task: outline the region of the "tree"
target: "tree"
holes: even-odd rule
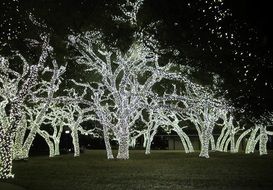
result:
[[[214,151],[215,149],[215,143],[213,135],[213,130],[215,126],[217,121],[219,120],[221,111],[227,109],[227,107],[225,104],[225,100],[221,98],[217,98],[215,92],[209,89],[196,84],[191,83],[191,85],[185,86],[187,96],[194,100],[194,106],[190,109],[188,113],[186,113],[185,119],[190,120],[194,125],[198,133],[201,144],[201,151],[199,156],[202,157],[209,158],[209,144]],[[191,106],[190,104],[187,106]]]
[[[101,77],[101,81],[83,84],[76,82],[74,83],[78,85],[87,88],[90,92],[93,102],[95,111],[100,120],[101,124],[105,127],[105,132],[111,129],[119,143],[119,149],[117,158],[122,159],[129,159],[129,152],[130,130],[139,115],[139,111],[146,106],[145,102],[147,97],[152,97],[157,95],[153,92],[153,86],[164,78],[172,80],[179,80],[183,78],[176,72],[172,72],[172,64],[170,63],[164,66],[159,66],[158,55],[142,43],[141,39],[135,42],[125,54],[116,49],[108,51],[99,39],[101,38],[100,33],[88,32],[81,36],[70,36],[70,42],[77,51],[80,54],[76,60],[78,64],[82,64],[87,66],[86,72],[95,73]]]
[[[185,153],[190,153],[194,152],[194,149],[189,137],[188,136],[183,130],[184,129],[188,127],[186,126],[181,127],[179,124],[180,122],[184,120],[183,118],[183,114],[182,116],[177,113],[173,112],[165,114],[164,113],[163,117],[166,123],[164,124],[169,127],[168,130],[171,130],[177,133],[181,141],[185,151]]]
[[[232,112],[233,108],[229,108],[228,110],[222,110],[220,116],[220,117],[223,121],[223,123],[217,125],[222,126],[222,129],[220,135],[217,139],[216,148],[217,151],[222,151],[227,152],[228,150],[228,146],[230,146],[230,152],[232,153],[236,153],[239,151],[239,147],[243,138],[248,135],[248,133],[252,130],[250,129],[245,130],[245,127],[241,127],[240,124],[240,122],[236,122]],[[237,142],[235,136],[239,131],[243,131],[242,132],[237,139]]]
[[[1,95],[1,105],[2,113],[4,118],[4,123],[1,123],[0,128],[0,155],[1,159],[0,174],[0,178],[8,178],[13,177],[12,170],[12,150],[13,138],[23,116],[22,109],[24,103],[29,100],[29,96],[31,92],[32,87],[36,86],[39,73],[44,69],[44,65],[46,61],[48,56],[51,52],[52,48],[49,44],[49,35],[41,35],[42,43],[42,52],[37,64],[30,65],[23,56],[17,53],[16,57],[18,57],[22,60],[23,64],[23,69],[21,73],[14,70],[10,67],[9,59],[1,57]],[[11,94],[9,90],[9,86],[13,87],[13,94]]]
[[[254,125],[251,131],[250,136],[247,142],[245,153],[247,154],[252,153],[254,153],[255,149],[255,148],[259,142],[259,151],[260,155],[266,155],[267,153],[267,149],[268,135],[273,135],[272,131],[268,131],[267,128],[267,127],[272,125],[272,114],[271,112],[267,112],[258,119],[253,119],[253,123]]]
[[[26,110],[27,122],[27,130],[23,132],[19,130],[16,135],[16,138],[21,138],[22,140],[20,145],[16,144],[17,148],[14,153],[14,159],[24,159],[28,158],[30,149],[36,136],[37,132],[45,138],[45,133],[39,129],[44,121],[47,112],[53,100],[55,94],[59,89],[61,82],[61,77],[65,71],[65,66],[58,66],[57,62],[53,59],[52,63],[53,67],[51,70],[48,66],[44,69],[43,74],[47,74],[47,77],[50,76],[50,80],[48,81],[40,77],[41,79],[35,86],[31,94],[33,100],[29,103],[31,104],[25,106]],[[48,140],[47,138],[47,142],[51,142]],[[53,152],[51,156],[54,156]]]

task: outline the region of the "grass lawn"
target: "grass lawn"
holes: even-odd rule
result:
[[[266,156],[238,154],[222,153],[211,153],[211,159],[202,159],[198,157],[198,153],[188,154],[177,151],[152,151],[152,155],[146,156],[143,151],[130,151],[130,160],[123,161],[117,160],[107,160],[105,157],[105,152],[101,150],[90,150],[81,155],[79,158],[74,158],[71,154],[49,159],[46,157],[33,157],[26,161],[16,161],[14,164],[15,179],[4,182],[17,185],[29,190],[90,190],[103,189],[107,190],[116,189],[124,189],[128,190],[135,189],[170,189],[175,190],[196,189],[273,189],[273,151]]]

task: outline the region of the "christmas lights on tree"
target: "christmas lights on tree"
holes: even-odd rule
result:
[[[20,123],[23,116],[23,105],[31,93],[32,88],[36,85],[38,80],[38,76],[43,69],[48,56],[51,52],[52,48],[49,44],[49,35],[41,35],[42,43],[42,52],[36,65],[32,65],[28,64],[25,58],[21,54],[17,53],[16,57],[18,57],[22,60],[23,64],[23,69],[22,74],[10,68],[9,60],[7,58],[1,57],[1,65],[0,69],[1,77],[1,95],[5,101],[1,101],[1,106],[3,110],[8,106],[10,106],[8,116],[6,112],[3,117],[6,117],[4,122],[0,124],[0,157],[1,161],[0,170],[0,178],[8,178],[13,177],[12,170],[12,156],[13,138]],[[8,86],[14,85],[13,89],[14,94],[10,94]]]
[[[86,80],[73,78],[64,82],[72,82],[73,87],[60,92],[61,85],[64,80],[63,75],[66,70],[66,66],[60,66],[54,58],[53,49],[49,43],[50,35],[44,32],[40,34],[40,42],[33,39],[26,39],[29,43],[31,48],[40,47],[41,53],[36,62],[25,57],[15,50],[10,57],[0,56],[0,179],[12,178],[12,160],[25,159],[29,157],[29,152],[36,136],[40,135],[45,141],[49,148],[49,158],[60,155],[60,143],[64,128],[68,128],[72,139],[75,157],[80,156],[79,134],[90,135],[96,137],[103,136],[108,159],[129,159],[129,146],[134,147],[141,136],[144,140],[145,154],[151,154],[151,145],[159,129],[163,129],[167,133],[174,132],[178,135],[186,153],[190,153],[195,151],[187,132],[188,127],[183,124],[187,122],[192,123],[197,131],[201,147],[200,157],[209,158],[209,150],[234,153],[238,152],[243,140],[247,138],[245,154],[253,153],[258,146],[260,155],[267,155],[267,148],[268,136],[273,134],[267,127],[272,125],[273,119],[273,113],[267,112],[258,119],[251,119],[251,126],[246,129],[237,120],[234,113],[235,109],[224,95],[219,86],[220,77],[214,73],[210,73],[213,79],[213,85],[202,85],[191,79],[191,71],[198,69],[188,66],[183,66],[164,60],[162,54],[167,52],[175,56],[181,55],[179,50],[169,48],[162,50],[154,34],[148,34],[147,30],[155,30],[161,21],[153,22],[139,28],[137,17],[145,0],[126,0],[125,4],[119,5],[121,15],[111,17],[115,22],[128,24],[134,31],[131,44],[123,51],[104,42],[104,33],[100,31],[88,31],[68,36],[69,46],[77,55],[71,53],[73,64],[86,68],[83,74],[91,76]],[[222,26],[226,18],[232,17],[230,11],[222,9],[223,1],[216,1],[194,2],[186,4],[189,9],[194,9],[203,3],[203,8],[195,10],[205,18],[214,13],[214,21],[200,26],[199,30],[206,30],[218,40],[226,40],[233,49],[233,61],[240,60],[243,64],[245,59],[256,59],[257,55],[249,51],[243,52],[242,47],[249,47],[248,42],[242,43],[238,40],[236,32],[226,32]],[[216,49],[223,53],[223,47],[210,41],[203,43],[197,34],[193,34],[191,41],[186,41],[191,45],[213,54]],[[30,20],[35,27],[44,29],[48,27],[36,19],[33,14],[28,14]],[[84,122],[93,121],[100,123],[99,127],[85,129]],[[118,154],[114,157],[110,141],[118,141]],[[250,65],[244,65],[243,77],[238,80],[243,81],[248,75]],[[13,36],[19,28],[7,34],[8,40],[17,39],[17,35]],[[217,126],[221,132],[216,140],[213,131]],[[10,63],[14,61],[21,62],[15,66]],[[255,82],[259,76],[259,72],[253,80]],[[191,20],[190,24],[194,25],[195,21]],[[10,24],[5,20],[5,26]],[[210,44],[205,49],[204,44]],[[219,56],[216,52],[214,58]],[[5,39],[1,36],[0,41]]]

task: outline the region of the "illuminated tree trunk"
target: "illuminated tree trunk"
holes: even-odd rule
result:
[[[210,138],[211,150],[214,151],[216,150],[215,142],[214,137],[211,133]]]
[[[239,152],[239,147],[243,138],[251,131],[251,129],[247,129],[249,130],[244,131],[239,137],[237,140],[235,147],[235,151],[236,153]]]
[[[203,134],[202,135],[202,140],[201,151],[199,155],[199,157],[202,157],[209,158],[209,152],[208,154],[209,146],[209,138],[205,133]]]
[[[155,136],[157,131],[154,130],[151,135],[150,132],[147,134],[147,139],[146,143],[148,144],[146,144],[145,153],[147,155],[151,153],[151,145],[154,138],[154,136]]]
[[[51,140],[50,137],[47,132],[39,130],[38,133],[41,137],[43,137],[47,144],[49,148],[49,157],[54,157],[55,155],[54,144]]]
[[[60,140],[58,139],[54,139],[54,154],[55,156],[59,156],[60,154],[60,147],[59,149],[60,145]]]
[[[105,146],[107,155],[107,159],[114,159],[114,156],[113,155],[111,146],[108,131],[109,133],[109,129],[104,125],[103,126],[103,133]]]
[[[255,144],[256,146],[255,139],[256,135],[259,128],[260,127],[255,126],[255,128],[253,129],[247,142],[245,153],[248,154],[254,151],[255,149]]]
[[[222,139],[221,143],[220,144],[219,151],[224,151],[225,147],[225,145],[226,145],[229,138],[230,132],[230,130],[229,127],[225,134],[223,138]]]
[[[54,128],[54,133],[52,138],[53,138],[54,145],[55,149],[55,156],[59,156],[60,154],[60,141],[63,130],[63,124],[62,122],[59,126],[59,129],[56,125]]]
[[[34,140],[37,133],[37,131],[31,130],[29,134],[28,135],[27,139],[26,139],[22,148],[22,151],[20,157],[22,159],[27,159],[29,156],[29,152],[32,144]]]
[[[262,126],[260,128],[260,134],[259,139],[260,137],[259,142],[259,151],[260,155],[266,155],[267,153],[267,146],[268,136],[266,132],[266,127]]]
[[[220,147],[221,143],[223,139],[227,129],[227,125],[224,125],[224,126],[221,131],[221,133],[217,140],[216,145],[216,150],[218,151],[222,151],[222,149]]]
[[[21,156],[23,151],[23,147],[24,139],[26,131],[26,127],[22,126],[20,126],[17,131],[16,134],[13,147],[13,158],[14,160],[18,160],[22,159]]]
[[[257,145],[260,140],[260,135],[258,135],[254,141],[250,148],[250,153],[254,153],[255,151],[255,149]]]
[[[209,147],[211,136],[212,131],[212,127],[208,126],[203,129],[201,130],[203,131],[201,136],[202,140],[201,151],[199,155],[199,157],[209,158]]]
[[[118,152],[117,159],[122,159],[124,160],[129,159],[129,133],[123,133],[125,134],[120,135],[119,139],[118,143],[119,142]]]
[[[185,153],[189,153],[194,152],[194,150],[191,142],[188,136],[181,128],[177,127],[174,128],[175,131],[178,135],[179,136],[184,148],[185,152]]]
[[[187,143],[189,149],[189,153],[195,152],[194,151],[194,149],[189,137],[187,136],[189,135],[185,135],[187,134],[183,132],[183,134],[182,132],[183,136]]]
[[[12,142],[11,135],[9,134],[0,134],[2,138],[0,138],[0,179],[4,179],[13,178],[14,176],[12,173]]]
[[[230,151],[231,153],[235,153],[235,133],[232,131],[230,135]]]
[[[143,142],[143,148],[146,148],[148,139],[147,135],[148,137],[148,133],[146,132],[145,134],[144,132],[143,139],[144,137]]]
[[[76,157],[80,156],[80,152],[79,141],[78,131],[76,127],[75,126],[71,133],[73,143],[74,151],[74,157]]]
[[[228,138],[225,143],[223,151],[226,152],[228,152],[228,147],[230,144],[231,140],[232,139]]]

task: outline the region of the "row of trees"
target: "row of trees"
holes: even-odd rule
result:
[[[134,43],[127,53],[122,53],[118,50],[114,49],[107,51],[105,47],[101,48],[100,34],[96,32],[88,32],[83,35],[69,37],[71,44],[79,53],[75,62],[85,65],[85,71],[92,75],[99,75],[98,81],[78,82],[74,79],[69,81],[77,86],[78,91],[74,89],[66,90],[66,96],[57,95],[62,81],[61,75],[65,72],[65,66],[58,66],[57,62],[50,56],[52,49],[49,45],[48,38],[43,36],[42,54],[37,65],[30,65],[20,53],[10,59],[1,57],[1,178],[10,177],[11,173],[12,159],[22,159],[27,158],[34,139],[37,134],[44,138],[49,147],[49,157],[60,155],[59,146],[61,135],[65,126],[70,128],[74,146],[75,156],[79,156],[79,133],[93,135],[98,137],[102,135],[104,139],[108,159],[114,159],[111,147],[110,140],[116,140],[119,144],[117,159],[129,159],[129,146],[135,144],[136,139],[143,136],[146,149],[146,155],[150,153],[151,143],[159,127],[167,131],[175,131],[179,136],[183,145],[185,152],[194,152],[190,139],[184,130],[183,122],[189,121],[195,126],[201,145],[200,157],[209,157],[209,150],[224,151],[238,152],[241,141],[245,136],[249,136],[246,148],[246,153],[253,152],[257,143],[259,143],[260,154],[267,154],[266,145],[268,137],[273,134],[265,129],[271,124],[272,113],[256,122],[253,128],[245,129],[236,124],[232,113],[233,109],[229,103],[212,90],[191,81],[188,75],[189,67],[183,67],[170,63],[160,67],[159,56],[143,44],[141,40]],[[84,129],[83,123],[90,120],[97,121],[101,124],[101,128],[94,128]],[[22,73],[11,68],[10,62],[19,57],[23,63],[22,68],[18,68]],[[215,142],[213,135],[213,128],[218,125],[223,125],[220,135]],[[49,56],[51,60],[52,67],[43,66]],[[239,137],[235,139],[236,133],[240,133]]]
[[[213,85],[208,86],[200,85],[192,79],[191,74],[194,68],[187,66],[178,65],[170,61],[166,62],[161,57],[157,41],[151,36],[146,36],[145,29],[135,31],[133,42],[125,52],[105,44],[101,32],[91,31],[80,34],[75,34],[68,37],[73,63],[77,65],[84,70],[84,75],[90,76],[84,82],[79,78],[63,79],[67,67],[57,64],[49,38],[48,34],[41,35],[41,42],[35,41],[35,45],[40,47],[41,53],[36,63],[29,61],[18,53],[11,57],[1,57],[0,76],[0,178],[7,178],[12,177],[12,160],[28,158],[30,149],[36,136],[39,135],[44,138],[49,148],[49,156],[52,157],[60,154],[59,146],[61,137],[65,126],[70,129],[74,147],[74,156],[79,156],[80,152],[79,143],[79,134],[91,135],[95,137],[102,137],[104,140],[108,159],[114,159],[111,144],[112,139],[118,143],[118,150],[117,159],[129,159],[129,146],[134,146],[138,138],[144,138],[143,146],[147,148],[145,153],[149,155],[152,141],[159,128],[168,132],[173,131],[177,133],[180,138],[186,153],[194,152],[193,146],[185,128],[195,126],[201,145],[200,157],[209,158],[209,150],[238,152],[242,139],[248,137],[246,153],[254,152],[256,145],[259,144],[260,155],[266,154],[266,144],[268,140],[268,135],[273,135],[266,128],[272,124],[272,114],[268,114],[253,123],[253,127],[245,129],[235,118],[235,109],[230,102],[225,99],[218,87],[219,83],[218,76],[213,73]],[[144,0],[139,0],[134,3],[128,0],[126,6],[121,6],[122,17],[113,17],[113,19],[120,22],[127,21],[133,26],[137,24],[137,13]],[[221,135],[215,140],[212,132],[216,126],[222,126]],[[88,126],[84,124],[89,121],[95,121],[100,123],[99,127]],[[70,84],[71,88],[62,90],[63,81]],[[152,23],[149,27],[153,27]]]

